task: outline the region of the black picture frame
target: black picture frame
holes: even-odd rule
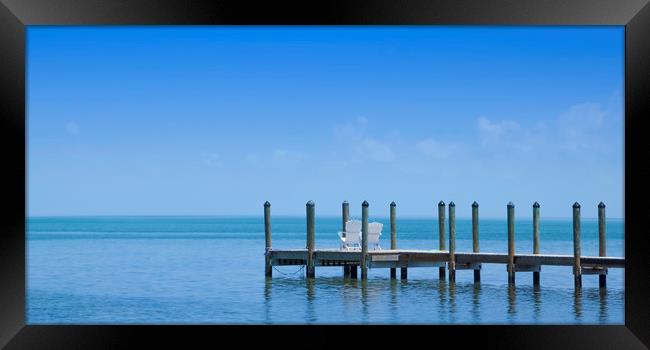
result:
[[[590,348],[642,349],[650,346],[649,259],[643,259],[649,248],[645,239],[642,194],[647,192],[645,144],[645,122],[650,102],[650,7],[647,0],[496,0],[484,1],[476,0],[340,1],[270,1],[255,3],[241,0],[201,1],[156,0],[144,1],[70,0],[0,0],[0,99],[3,188],[1,197],[4,204],[0,234],[0,345],[9,349],[139,347],[155,342],[168,344],[201,341],[217,345],[230,341],[279,340],[289,342],[288,346],[342,345],[350,338],[350,331],[338,326],[45,326],[25,325],[25,254],[26,148],[25,34],[27,25],[230,24],[304,24],[387,25],[405,24],[442,25],[625,25],[625,244],[625,324],[620,326],[560,326],[546,325],[524,326],[357,326],[353,338],[369,344],[389,339],[431,341],[444,340],[466,345],[472,339],[487,347],[527,349],[550,348]],[[296,343],[295,335],[301,335],[304,339]]]

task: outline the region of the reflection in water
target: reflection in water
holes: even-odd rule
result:
[[[535,285],[534,284],[532,294],[533,292],[533,301],[534,319],[535,321],[539,320],[541,309],[541,288],[539,285]]]
[[[361,292],[362,314],[362,323],[367,323],[368,321],[368,307],[369,303],[368,296],[368,283],[367,279],[362,279],[361,282]]]
[[[516,288],[515,284],[508,284],[508,313],[511,318],[515,316],[516,312],[515,304],[516,302]]]
[[[425,323],[433,324],[478,323],[547,323],[556,324],[593,322],[614,323],[610,310],[612,301],[622,300],[624,291],[594,288],[588,288],[565,290],[552,287],[480,284],[442,280],[430,280],[414,279],[406,281],[379,278],[366,280],[355,280],[324,276],[317,279],[275,277],[271,279],[260,280],[263,289],[259,319],[261,323]],[[274,302],[282,307],[271,307]],[[573,305],[569,301],[566,297],[573,298]]]
[[[474,317],[474,319],[478,321],[480,318],[480,295],[481,287],[480,283],[474,283],[473,286],[472,310],[472,314]]]
[[[315,297],[314,289],[316,281],[314,278],[306,278],[305,282],[307,289],[307,298],[306,317],[307,323],[316,322],[317,318],[316,313],[314,309],[314,305]]]
[[[607,321],[607,289],[605,288],[599,288],[599,298],[600,302],[599,309],[599,321],[603,322]]]
[[[575,288],[574,291],[574,309],[576,321],[581,321],[583,312],[582,307],[582,288]]]
[[[398,311],[399,309],[397,295],[397,283],[398,283],[396,279],[391,279],[390,282],[390,311],[393,316],[395,321],[397,322],[399,321],[398,316]]]
[[[449,284],[448,291],[449,289],[449,299],[450,311],[449,309],[450,322],[454,322],[455,321],[456,309],[456,300],[455,296],[456,292],[456,286],[454,281],[450,281]]]
[[[264,293],[265,317],[265,323],[271,323],[271,308],[270,306],[272,294],[272,278],[268,277],[265,278]]]
[[[408,284],[408,280],[404,279],[400,279],[395,281],[400,284],[399,285],[399,293],[401,297],[408,298],[408,295],[413,291],[413,287],[415,287]],[[398,305],[400,302],[398,299],[397,301]]]
[[[354,319],[356,315],[355,314],[358,301],[356,294],[358,290],[358,285],[359,281],[356,279],[345,279],[343,282],[343,289],[341,294],[341,298],[343,302],[343,313],[345,319]]]
[[[446,309],[446,292],[447,288],[445,279],[439,279],[438,282],[438,293],[439,301],[438,305],[439,315],[438,319],[441,321],[445,320],[448,314],[448,313]]]

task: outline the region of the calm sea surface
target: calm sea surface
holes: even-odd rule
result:
[[[27,324],[267,324],[337,323],[474,324],[622,324],[624,320],[624,270],[610,268],[606,290],[599,290],[597,275],[583,276],[583,289],[574,292],[571,267],[542,267],[541,288],[532,288],[532,273],[518,273],[515,288],[508,288],[505,265],[483,264],[480,286],[474,286],[472,271],[458,271],[455,285],[439,280],[437,268],[409,268],[408,281],[390,281],[388,269],[370,269],[368,281],[343,280],[341,267],[317,267],[315,280],[305,280],[303,270],[296,266],[278,267],[270,281],[264,278],[264,230],[262,217],[86,217],[82,218],[30,218],[27,222]],[[398,223],[398,248],[437,249],[437,221],[432,219],[400,219]],[[541,223],[541,253],[573,254],[571,221],[543,219]],[[273,248],[305,248],[305,217],[273,217]],[[480,251],[485,252],[507,252],[506,221],[482,219],[480,223]],[[338,248],[337,232],[341,224],[340,218],[316,218],[316,248]],[[611,256],[624,256],[624,220],[609,219],[607,223],[607,253]],[[582,255],[598,255],[597,220],[582,219]],[[521,220],[516,222],[516,252],[532,252],[532,221]],[[456,251],[471,251],[471,221],[458,219]],[[380,243],[385,249],[391,245],[387,219],[377,219],[386,225]]]

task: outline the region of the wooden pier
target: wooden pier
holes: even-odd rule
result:
[[[269,202],[264,203],[264,215],[266,244],[265,261],[265,275],[271,278],[273,266],[301,265],[306,267],[306,278],[315,278],[315,267],[334,266],[343,267],[343,277],[357,279],[357,271],[361,269],[361,278],[366,280],[368,268],[390,268],[390,278],[396,279],[396,269],[400,269],[402,279],[407,279],[407,268],[428,267],[439,268],[439,278],[444,279],[447,271],[450,281],[455,281],[456,270],[474,270],[474,283],[480,283],[480,271],[483,264],[505,264],[509,283],[514,284],[516,272],[533,272],[533,285],[540,285],[541,266],[545,265],[573,267],[575,287],[580,289],[582,282],[582,275],[599,275],[599,287],[605,288],[608,268],[625,268],[625,259],[621,257],[606,257],[606,248],[605,205],[601,202],[598,206],[599,256],[582,256],[580,246],[580,205],[576,202],[573,206],[573,255],[539,254],[539,219],[540,205],[536,201],[533,205],[533,252],[529,254],[515,252],[514,243],[515,236],[514,215],[514,206],[511,202],[507,204],[507,253],[479,253],[478,203],[472,203],[472,233],[473,247],[472,252],[456,252],[455,247],[455,203],[450,201],[448,208],[449,249],[445,249],[445,203],[441,201],[438,205],[439,233],[439,250],[410,250],[397,248],[396,203],[390,203],[390,235],[391,249],[373,250],[369,251],[367,243],[369,205],[365,200],[362,205],[362,242],[360,250],[324,249],[315,249],[315,204],[310,200],[306,206],[307,227],[306,232],[307,240],[306,249],[293,249],[273,250],[271,240],[271,206]],[[347,201],[342,204],[342,232],[349,217],[349,205]]]

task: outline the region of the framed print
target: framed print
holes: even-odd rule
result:
[[[648,261],[644,258],[645,114],[648,105],[650,8],[645,1],[536,1],[278,2],[259,4],[232,1],[183,3],[171,1],[0,1],[0,28],[6,218],[2,235],[2,291],[0,344],[8,348],[139,347],[152,341],[175,342],[257,338],[273,342],[299,334],[308,342],[339,343],[348,336],[374,344],[388,340],[456,339],[462,344],[469,334],[482,345],[503,348],[648,348]]]

